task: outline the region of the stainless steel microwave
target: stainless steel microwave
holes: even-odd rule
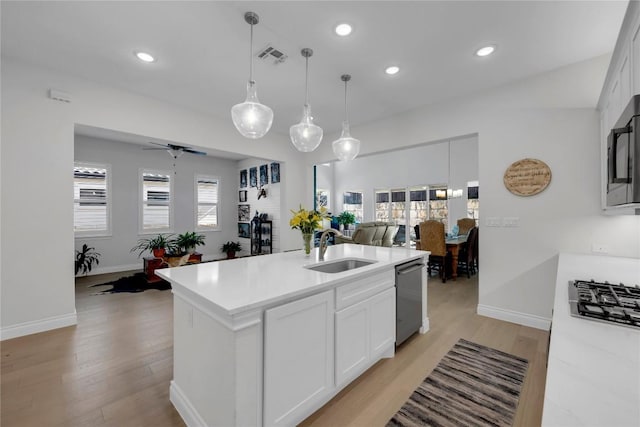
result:
[[[608,207],[619,206],[640,203],[640,95],[634,95],[631,100],[609,134],[607,144],[607,192],[606,199]]]

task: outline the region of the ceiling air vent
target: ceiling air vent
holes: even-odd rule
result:
[[[283,63],[287,59],[288,55],[268,44],[264,49],[260,51],[257,55],[258,58],[264,60],[272,60],[276,63]]]

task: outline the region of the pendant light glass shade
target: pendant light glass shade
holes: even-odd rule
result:
[[[273,110],[267,106],[260,103],[257,96],[256,84],[252,77],[253,63],[253,53],[252,49],[253,37],[253,26],[259,22],[258,15],[252,12],[248,12],[244,15],[245,21],[251,25],[250,58],[250,71],[249,80],[247,84],[247,93],[246,100],[242,103],[234,105],[231,110],[232,120],[236,128],[245,138],[256,139],[263,137],[270,129],[273,122]]]
[[[332,143],[333,152],[337,156],[339,160],[346,161],[354,160],[358,155],[360,147],[360,141],[350,136],[350,130],[348,121],[345,120],[342,124],[342,133],[339,139]]]
[[[245,102],[233,106],[231,110],[232,118],[234,124],[237,129],[245,138],[256,139],[263,137],[270,129],[273,121],[274,114],[271,108],[260,103],[258,99],[255,82],[249,81],[247,84],[247,96]]]
[[[303,112],[301,122],[290,127],[290,137],[292,142],[296,149],[302,152],[310,152],[315,150],[321,142],[323,137],[323,129],[313,123],[310,106],[306,104],[303,109]]]
[[[351,77],[350,75],[342,75],[341,80],[345,82],[345,119],[342,124],[342,133],[339,139],[335,140],[332,144],[333,151],[340,161],[350,161],[355,159],[359,153],[360,147],[360,141],[350,136],[350,128],[347,115],[347,106],[346,102],[347,90],[347,83]]]
[[[312,49],[306,48],[301,51],[302,56],[306,58],[305,94],[305,104],[303,108],[302,120],[297,124],[290,127],[290,137],[293,144],[299,152],[310,152],[315,150],[321,142],[323,137],[323,129],[314,124],[308,99],[308,59],[313,53]]]

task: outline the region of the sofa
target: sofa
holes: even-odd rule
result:
[[[335,244],[347,243],[367,245],[390,247],[393,245],[394,238],[398,230],[398,226],[392,222],[365,222],[358,225],[353,233],[351,237],[343,236],[335,236]]]

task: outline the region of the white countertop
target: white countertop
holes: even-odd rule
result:
[[[640,330],[619,325],[599,322],[570,316],[568,300],[568,282],[574,279],[619,282],[629,285],[640,284],[640,259],[570,254],[559,254],[558,269],[542,423],[543,426],[592,426],[605,427],[640,426]]]
[[[392,248],[350,244],[341,244],[328,247],[325,257],[325,262],[345,258],[376,260],[374,264],[339,273],[323,273],[310,270],[303,266],[318,263],[318,248],[312,249],[310,257],[305,257],[303,250],[290,252],[190,265],[181,267],[156,270],[156,274],[171,282],[175,292],[185,292],[215,306],[217,312],[232,315],[324,290],[349,281],[355,277],[377,272],[395,265],[428,255],[428,252],[396,247]]]

